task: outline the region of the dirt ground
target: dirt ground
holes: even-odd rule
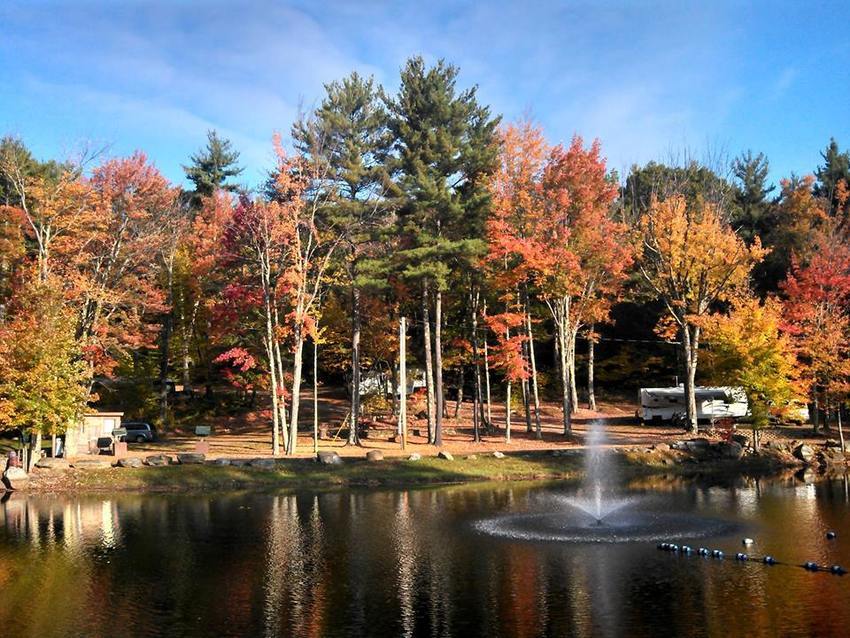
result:
[[[403,451],[400,442],[391,439],[395,433],[395,420],[389,417],[375,419],[369,423],[368,437],[362,439],[360,446],[346,445],[348,404],[347,396],[336,390],[321,387],[319,397],[319,423],[327,432],[327,438],[319,441],[319,450],[334,450],[342,456],[364,456],[369,450],[378,449],[386,456],[401,456],[417,452],[423,455],[434,455],[441,449],[457,454],[470,454],[497,451],[525,451],[583,447],[589,426],[595,422],[604,422],[608,444],[613,447],[643,447],[688,438],[679,427],[640,424],[635,417],[636,404],[599,401],[596,412],[581,407],[573,418],[573,436],[564,438],[560,405],[555,403],[544,403],[541,407],[542,438],[538,439],[535,432],[527,432],[523,409],[518,405],[512,412],[511,443],[506,443],[504,430],[505,410],[503,401],[491,406],[492,421],[498,429],[497,434],[483,435],[480,443],[473,442],[472,417],[472,402],[464,402],[456,418],[454,400],[447,403],[448,416],[443,419],[443,447],[439,448],[428,444],[426,439],[427,425],[425,420],[409,416],[407,447]],[[259,410],[235,417],[218,417],[197,425],[213,425],[213,434],[207,439],[209,446],[208,457],[255,457],[271,455],[271,438],[270,415],[267,410]],[[191,432],[181,433],[165,433],[161,441],[149,444],[129,444],[129,455],[140,456],[156,453],[173,453],[194,450],[197,439]],[[302,410],[296,456],[313,456],[313,401],[310,391],[302,395]],[[778,440],[782,441],[824,439],[824,435],[813,435],[809,425],[779,427],[763,432],[761,441]],[[720,431],[700,434],[712,438],[721,438]]]

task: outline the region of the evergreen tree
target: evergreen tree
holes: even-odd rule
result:
[[[194,184],[194,190],[190,195],[193,207],[199,207],[201,199],[213,195],[217,189],[222,189],[232,192],[238,191],[238,185],[226,182],[230,178],[235,177],[242,173],[243,169],[237,165],[240,153],[234,150],[229,140],[220,138],[214,129],[207,132],[207,146],[190,157],[191,165],[183,167],[188,180]]]
[[[738,181],[736,199],[738,206],[737,214],[732,220],[733,227],[749,246],[757,236],[763,240],[771,224],[771,203],[768,198],[771,192],[775,191],[775,185],[768,185],[769,163],[763,152],[754,157],[750,150],[735,159],[732,166],[733,172]]]
[[[324,217],[343,234],[341,267],[344,272],[349,302],[351,323],[351,423],[349,443],[357,444],[357,425],[360,415],[361,327],[361,293],[370,280],[368,265],[364,272],[363,264],[375,251],[377,234],[386,226],[389,209],[387,195],[388,179],[384,162],[387,154],[387,114],[378,98],[378,92],[372,78],[363,78],[355,72],[343,80],[325,85],[326,97],[311,119],[298,122],[293,128],[293,137],[300,152],[323,166],[324,180],[316,186],[327,191]]]
[[[484,253],[484,218],[489,199],[486,180],[495,167],[497,148],[495,136],[498,119],[492,117],[488,108],[478,104],[475,87],[459,92],[455,89],[458,69],[442,60],[429,69],[421,57],[414,57],[407,62],[401,73],[401,86],[397,98],[386,98],[396,155],[398,184],[404,194],[404,202],[399,208],[398,227],[403,243],[396,255],[404,277],[420,286],[424,329],[426,376],[429,399],[429,427],[433,424],[432,441],[439,446],[442,441],[441,427],[443,414],[441,325],[442,319],[442,295],[453,273],[470,267],[473,260]],[[431,358],[430,311],[432,299],[434,304],[434,333],[433,364]]]
[[[820,154],[825,163],[816,169],[817,182],[814,189],[815,196],[825,199],[829,204],[829,213],[833,215],[841,213],[846,214],[850,208],[850,202],[846,197],[847,189],[850,185],[850,151],[841,152],[835,139],[831,138],[828,147]]]

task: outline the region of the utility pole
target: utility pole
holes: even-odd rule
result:
[[[405,317],[401,317],[399,331],[399,379],[400,401],[398,417],[398,427],[402,445],[402,450],[406,450],[407,436],[407,406],[406,399],[407,395],[406,366],[406,321]]]

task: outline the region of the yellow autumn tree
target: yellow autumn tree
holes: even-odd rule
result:
[[[752,267],[764,257],[765,253],[757,239],[749,248],[736,234],[717,205],[698,200],[690,205],[683,196],[677,195],[661,201],[654,199],[638,223],[639,231],[638,268],[647,287],[665,303],[669,319],[680,336],[684,364],[687,417],[690,431],[697,432],[697,414],[694,388],[702,326],[720,302],[726,301],[747,285]]]
[[[771,413],[780,415],[804,396],[797,369],[794,347],[789,337],[781,329],[783,319],[781,302],[769,297],[762,303],[753,296],[743,295],[735,299],[728,315],[714,314],[705,323],[705,340],[708,344],[708,364],[711,378],[718,384],[742,387],[746,393],[750,407],[754,447],[758,447],[759,431],[767,425]]]

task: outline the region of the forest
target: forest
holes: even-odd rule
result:
[[[221,410],[261,410],[275,455],[298,453],[298,428],[308,428],[303,403],[313,382],[348,389],[348,442],[355,445],[370,410],[422,414],[429,441],[440,447],[447,417],[464,401],[472,404],[472,438],[498,433],[510,441],[512,427],[541,436],[541,402],[557,402],[567,438],[578,405],[595,406],[597,391],[632,397],[639,386],[685,384],[687,428],[697,430],[694,387],[701,383],[744,387],[757,430],[799,403],[810,404],[814,430],[839,422],[848,396],[850,333],[850,153],[829,139],[819,165],[771,184],[768,157],[748,150],[731,159],[717,153],[699,159],[692,153],[631,167],[626,176],[609,169],[599,141],[553,140],[532,120],[505,122],[480,100],[475,87],[458,86],[458,67],[413,57],[403,66],[395,95],[357,73],[326,85],[321,102],[268,143],[276,160],[263,184],[242,184],[239,150],[213,130],[184,166],[189,188],[170,183],[142,151],[120,158],[88,148],[68,158],[36,159],[24,141],[9,134],[0,141],[0,429],[54,436],[94,406],[116,407],[165,431]],[[399,407],[400,320],[407,325],[405,364],[409,375],[424,377],[424,388]],[[508,417],[498,422],[489,409],[499,401]],[[393,391],[373,391],[377,374]]]

